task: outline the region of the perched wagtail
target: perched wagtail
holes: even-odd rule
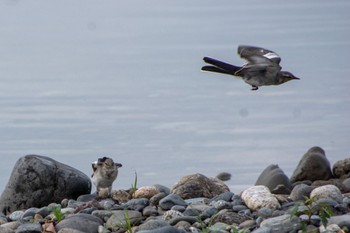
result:
[[[110,195],[112,189],[112,185],[116,178],[117,178],[118,172],[118,168],[122,167],[122,164],[118,163],[115,163],[112,159],[107,157],[102,157],[104,158],[99,158],[98,161],[93,162],[92,165],[93,170],[92,179],[93,184],[96,186],[97,193],[98,193],[103,189],[108,189],[108,195]]]

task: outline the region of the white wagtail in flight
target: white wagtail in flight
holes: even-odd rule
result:
[[[238,54],[244,59],[248,62],[242,66],[235,66],[212,58],[206,57],[202,60],[211,65],[203,66],[201,70],[206,71],[214,72],[236,76],[241,78],[247,83],[252,86],[252,90],[258,90],[258,86],[279,85],[288,81],[293,80],[297,80],[299,79],[289,72],[285,71],[281,71],[281,67],[279,64],[281,60],[280,56],[276,53],[270,50],[258,47],[242,45],[238,47]]]

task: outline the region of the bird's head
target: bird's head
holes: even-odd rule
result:
[[[280,84],[287,82],[291,80],[298,80],[301,78],[296,77],[291,73],[287,71],[281,71],[280,73],[279,80]]]

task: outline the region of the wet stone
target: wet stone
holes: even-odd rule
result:
[[[175,205],[187,206],[187,204],[179,195],[175,194],[170,194],[168,195],[159,201],[159,206],[164,210],[169,210]]]
[[[17,228],[16,233],[40,233],[42,232],[42,228],[41,224],[37,223],[24,223],[26,224],[22,224]]]

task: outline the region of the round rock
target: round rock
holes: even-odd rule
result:
[[[277,199],[274,197],[266,186],[254,186],[247,189],[242,192],[241,196],[246,205],[252,210],[257,210],[263,207],[274,209],[280,208],[280,205]]]
[[[346,159],[337,161],[333,166],[333,173],[336,178],[338,178],[345,179],[350,177],[350,158],[348,158]]]
[[[27,209],[34,206],[37,207],[42,207],[54,202],[59,203],[62,199],[67,198],[75,199],[82,194],[86,194],[91,192],[91,182],[89,177],[80,171],[69,166],[58,162],[48,157],[36,155],[28,155],[19,159],[15,165],[5,189],[0,198],[0,212],[9,213],[21,209]]]
[[[318,187],[313,190],[310,195],[311,199],[313,197],[315,197],[315,200],[323,199],[324,198],[331,199],[339,203],[342,203],[343,197],[341,191],[336,186],[332,185],[326,185],[324,186]]]
[[[261,173],[256,182],[255,185],[263,185],[269,188],[272,193],[277,194],[290,194],[291,188],[291,184],[289,179],[285,174],[281,168],[277,165],[272,164],[265,168],[263,172]],[[284,186],[284,189],[281,188],[281,186]]]
[[[71,215],[64,219],[56,225],[56,230],[59,231],[65,228],[69,228],[73,229],[87,233],[94,233],[98,232],[98,229],[99,225],[103,225],[104,222],[99,218],[95,216],[87,214],[74,214],[76,215]]]
[[[312,181],[319,180],[327,180],[333,177],[328,159],[326,157],[325,153],[323,149],[319,147],[313,147],[305,153],[301,159],[290,180],[293,184],[298,181],[308,180]]]

